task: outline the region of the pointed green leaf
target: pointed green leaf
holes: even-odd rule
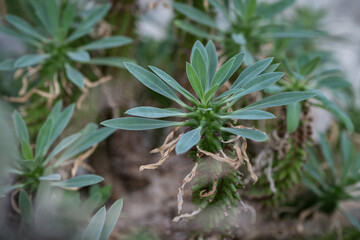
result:
[[[79,61],[86,64],[90,64],[101,65],[117,67],[126,69],[125,68],[125,63],[128,62],[133,62],[133,60],[127,58],[117,57],[108,57],[104,58],[93,58],[87,61]]]
[[[13,115],[13,119],[15,127],[16,134],[18,138],[20,143],[23,141],[25,141],[29,146],[30,144],[29,135],[28,130],[26,124],[24,120],[21,116],[16,110]]]
[[[200,98],[201,99],[203,98],[203,94],[205,90],[206,89],[202,89],[201,81],[192,65],[191,64],[187,62],[186,65],[186,70],[188,79],[192,87],[196,93]]]
[[[14,30],[8,27],[0,26],[0,32],[12,37],[13,37],[23,42],[27,43],[36,47],[40,48],[42,45],[41,43],[37,41],[25,34]]]
[[[164,109],[153,107],[148,107],[144,106],[146,107],[139,107],[133,108],[125,112],[127,114],[139,117],[154,118],[174,117],[186,117],[186,113],[180,110],[176,109]]]
[[[81,239],[82,240],[99,240],[103,229],[106,217],[106,212],[105,207],[102,207],[94,216],[82,234]]]
[[[0,71],[11,71],[15,68],[14,67],[15,60],[11,59],[7,59],[9,60],[5,60],[1,62],[0,63]]]
[[[60,181],[61,179],[61,175],[59,174],[51,174],[49,175],[43,176],[38,179],[41,181]]]
[[[186,133],[181,137],[176,145],[176,147],[175,149],[177,154],[181,154],[186,152],[189,150],[199,142],[201,137],[201,127],[196,128]]]
[[[17,29],[22,32],[32,37],[40,40],[43,41],[45,40],[45,37],[43,36],[32,27],[31,25],[21,18],[14,15],[7,14],[5,17],[6,20]]]
[[[205,104],[206,104],[211,101],[211,100],[215,94],[217,90],[219,87],[219,85],[217,84],[215,85],[205,93],[204,98],[204,100]]]
[[[358,231],[360,231],[360,224],[358,220],[352,215],[348,212],[342,208],[340,208],[340,211],[347,217],[350,222],[357,230]]]
[[[214,35],[207,32],[201,28],[198,27],[190,23],[180,20],[176,20],[174,23],[174,25],[186,32],[198,37],[207,39],[211,40],[220,41],[224,40],[222,39],[224,38],[217,35]]]
[[[22,221],[24,221],[26,223],[31,223],[32,221],[32,207],[30,199],[27,193],[23,190],[21,190],[19,196],[19,205]]]
[[[117,129],[130,130],[147,130],[160,128],[169,127],[181,126],[185,123],[181,122],[176,122],[161,120],[150,119],[134,117],[122,117],[124,118],[120,118],[108,120],[101,122],[101,124],[108,127]]]
[[[128,37],[122,36],[112,36],[110,37],[104,38],[93,42],[88,44],[81,47],[79,47],[83,50],[95,50],[111,48],[119,47],[130,44],[132,41],[132,39]]]
[[[66,36],[70,28],[73,23],[74,19],[76,15],[76,8],[75,4],[72,3],[67,1],[66,6],[61,17],[61,26],[65,36]]]
[[[274,118],[276,117],[272,114],[268,112],[260,110],[244,110],[240,109],[240,110],[229,113],[231,114],[221,115],[221,118],[226,119],[238,119],[251,120],[270,119]]]
[[[83,62],[84,61],[90,61],[90,54],[86,51],[79,51],[75,52],[68,52],[67,55],[69,58],[75,61]]]
[[[125,63],[125,65],[129,72],[135,77],[143,84],[147,87],[156,92],[180,104],[182,103],[180,100],[170,88],[159,78],[154,74],[147,70],[133,63]]]
[[[57,32],[59,28],[60,14],[60,8],[57,4],[55,0],[48,0],[43,3],[44,4],[47,17],[48,23],[52,30],[54,37]]]
[[[65,66],[65,70],[67,78],[73,83],[80,88],[83,88],[84,86],[84,77],[81,72],[80,72],[75,68],[71,66],[71,65],[67,63]]]
[[[256,141],[261,141],[259,142],[267,141],[268,139],[267,135],[263,132],[256,129],[249,129],[231,128],[227,128],[223,127],[219,130],[226,132],[236,135],[246,138]]]
[[[234,56],[233,58],[229,59],[225,64],[220,67],[220,68],[216,73],[211,83],[211,87],[218,84],[221,87],[220,83],[221,84],[227,81],[228,80],[227,77],[234,64],[235,60]]]
[[[315,93],[311,91],[298,92],[294,91],[296,92],[288,92],[276,94],[272,96],[265,98],[246,107],[243,109],[249,109],[247,110],[254,109],[260,109],[279,106],[286,105],[297,102],[316,96],[316,93]]]
[[[232,87],[233,88],[237,88],[242,87],[261,73],[268,67],[273,60],[273,58],[269,58],[262,60],[255,63],[246,68],[238,77],[234,83]]]
[[[106,215],[105,223],[103,229],[101,233],[100,240],[106,240],[108,239],[116,224],[120,215],[123,205],[123,201],[124,200],[120,199],[113,204],[107,212]]]
[[[300,120],[301,109],[301,105],[299,102],[295,102],[297,103],[294,103],[287,105],[286,116],[287,127],[287,131],[290,133],[293,133],[298,127]]]
[[[38,55],[36,54],[32,54],[30,55],[25,55],[21,57],[15,61],[14,66],[16,68],[23,68],[31,66],[36,65],[43,62],[46,59],[50,57],[50,55],[48,54],[42,54]]]
[[[334,180],[337,177],[335,167],[332,153],[331,148],[329,142],[328,142],[323,134],[319,134],[321,150],[323,155],[324,156],[327,163],[332,173]]]
[[[206,45],[206,49],[209,61],[208,66],[208,74],[210,84],[212,82],[217,70],[218,62],[218,58],[215,45],[214,44],[212,41],[209,41]]]
[[[63,139],[50,153],[46,159],[43,164],[44,166],[49,162],[58,154],[69,146],[77,140],[81,135],[82,134],[74,134],[70,136]]]
[[[80,188],[96,184],[104,180],[103,178],[97,175],[93,174],[86,174],[78,176],[77,176],[73,178],[65,180],[66,181],[57,182],[55,182],[51,185],[64,188]]]
[[[201,85],[201,89],[207,89],[208,85],[207,67],[206,64],[205,60],[200,52],[200,50],[196,49],[195,49],[191,63],[191,64],[196,72],[198,77],[199,77]]]
[[[36,144],[35,158],[46,155],[45,154],[48,149],[49,145],[49,141],[51,138],[52,129],[54,125],[54,121],[52,118],[48,119],[47,119],[40,129],[40,130],[37,137]]]
[[[189,5],[181,3],[176,3],[176,1],[173,5],[174,9],[178,11],[186,16],[192,20],[193,20],[206,26],[214,28],[217,28],[217,26],[216,22],[205,13]]]

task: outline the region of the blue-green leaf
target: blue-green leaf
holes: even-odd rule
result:
[[[198,75],[195,70],[191,64],[187,62],[186,65],[186,70],[188,79],[192,87],[196,93],[202,100],[203,96],[205,89],[202,88],[201,81]]]
[[[0,63],[0,71],[10,71],[14,69],[14,65],[15,61],[14,59],[9,59],[5,60],[1,62]]]
[[[164,109],[153,107],[148,107],[144,106],[146,107],[139,107],[133,108],[125,112],[127,114],[139,117],[154,118],[174,117],[186,117],[186,113],[180,110],[176,109]]]
[[[221,115],[221,118],[226,119],[238,119],[251,120],[270,119],[274,118],[276,117],[272,114],[268,112],[260,110],[244,110],[240,109],[240,110],[235,111],[225,115]]]
[[[120,199],[113,204],[107,212],[106,215],[106,217],[103,229],[101,233],[100,240],[107,240],[109,237],[114,228],[119,217],[123,206],[123,201],[124,200]]]
[[[301,109],[301,105],[299,102],[295,102],[297,103],[294,103],[287,105],[286,118],[287,126],[287,130],[289,133],[293,133],[298,127],[300,120]]]
[[[70,65],[71,64],[66,64],[65,66],[65,70],[67,78],[73,83],[80,88],[83,88],[85,83],[84,82],[84,77],[81,72],[80,72],[75,68]]]
[[[44,181],[60,181],[61,179],[61,175],[59,174],[51,174],[49,175],[44,176],[40,177],[39,176],[39,180]]]
[[[198,127],[198,128],[192,130],[186,133],[181,137],[176,145],[176,147],[175,149],[177,154],[181,154],[186,152],[194,146],[200,141],[201,135],[200,136],[202,127]]]
[[[150,119],[134,117],[122,117],[124,118],[120,118],[108,120],[101,122],[101,124],[108,127],[117,129],[130,130],[147,130],[160,128],[169,127],[181,126],[185,124],[182,122],[175,122],[162,120]]]
[[[173,3],[173,7],[178,11],[186,16],[192,20],[193,20],[206,26],[214,28],[217,28],[217,26],[216,22],[205,13],[189,5],[181,3],[175,3],[177,2]]]
[[[90,59],[90,54],[86,51],[78,51],[76,52],[68,52],[67,55],[69,58],[75,61],[83,62],[85,61],[89,61]]]
[[[267,135],[263,132],[256,129],[234,128],[227,128],[223,127],[219,130],[226,132],[236,135],[246,138],[256,141],[261,141],[259,142],[267,141],[268,139]]]
[[[102,207],[94,216],[89,223],[83,233],[82,232],[81,240],[100,240],[101,235],[104,225],[106,218],[106,211],[105,207]]]
[[[6,20],[17,29],[22,32],[32,37],[40,40],[43,41],[45,40],[45,37],[43,36],[38,32],[29,24],[26,21],[21,18],[14,15],[7,14],[5,17]]]
[[[118,47],[130,44],[132,41],[132,39],[128,37],[122,36],[112,36],[110,37],[104,38],[93,42],[88,44],[81,47],[79,47],[83,50],[94,50],[111,48]]]
[[[218,58],[215,45],[214,44],[212,41],[209,41],[206,45],[206,50],[208,57],[209,62],[208,63],[208,72],[209,82],[211,83],[216,73],[217,69],[218,62]]]
[[[197,36],[201,38],[205,38],[210,40],[221,41],[223,40],[223,37],[219,37],[221,36],[211,34],[200,28],[190,23],[181,20],[177,20],[174,22],[175,26],[176,26],[184,31],[189,33],[195,36]]]
[[[50,57],[50,55],[48,54],[39,54],[41,55],[36,54],[32,54],[30,55],[25,55],[19,58],[15,61],[14,66],[16,68],[23,68],[31,66],[36,65],[42,62],[46,59]]]
[[[125,63],[128,62],[133,62],[133,60],[127,58],[117,57],[108,57],[104,58],[93,58],[87,61],[79,61],[86,64],[90,64],[101,65],[117,67],[121,68],[125,68]]]
[[[103,178],[97,175],[93,174],[86,174],[78,176],[77,176],[73,178],[65,180],[65,181],[58,182],[54,182],[53,185],[54,186],[65,188],[81,188],[87,186],[93,185],[98,183],[104,180]]]

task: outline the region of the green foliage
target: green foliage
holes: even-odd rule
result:
[[[360,179],[359,168],[360,170],[360,153],[356,150],[348,136],[343,132],[340,139],[341,157],[337,158],[330,145],[330,144],[323,135],[320,136],[321,158],[319,158],[314,149],[312,148],[308,149],[309,155],[309,162],[303,165],[306,171],[306,174],[303,179],[304,184],[313,195],[313,197],[306,207],[314,206],[320,211],[330,215],[338,210],[342,212],[356,228],[360,231],[360,224],[357,219],[339,205],[343,201],[350,200],[357,201],[358,197],[356,194],[357,184]],[[324,159],[326,163],[323,163],[320,159]],[[326,165],[326,168],[322,167]]]
[[[0,69],[3,71],[10,71],[24,68],[36,81],[32,80],[31,87],[44,87],[50,79],[59,80],[64,76],[75,85],[80,88],[85,87],[84,76],[77,68],[79,64],[90,64],[123,67],[124,58],[98,58],[96,53],[90,55],[90,51],[95,51],[124,46],[133,42],[130,38],[123,36],[112,36],[89,42],[90,37],[86,37],[93,30],[94,26],[102,20],[109,10],[110,5],[96,5],[88,11],[83,11],[79,13],[76,4],[70,1],[63,1],[49,0],[44,4],[38,0],[30,0],[31,10],[35,13],[33,24],[17,16],[9,14],[4,17],[11,27],[0,26],[0,32],[23,41],[36,49],[36,54],[29,54],[13,60],[8,59],[0,63]],[[33,67],[39,70],[35,71],[36,77],[33,77],[34,73],[30,73],[29,67]],[[26,76],[25,72],[22,77]]]
[[[323,34],[318,31],[299,29],[293,26],[286,24],[278,19],[282,12],[294,3],[294,0],[279,0],[272,3],[262,2],[254,0],[227,1],[211,0],[209,2],[213,11],[208,14],[196,8],[186,4],[174,2],[173,6],[176,11],[184,15],[192,21],[175,20],[175,25],[185,31],[198,37],[222,42],[227,56],[231,56],[239,52],[246,52],[245,64],[248,65],[254,62],[255,57],[260,51],[260,47],[265,44],[274,41],[274,39],[293,38],[311,38]],[[219,12],[224,17],[223,21],[227,23],[220,26],[215,19],[215,12]]]
[[[13,161],[10,164],[8,171],[16,174],[18,181],[12,186],[2,189],[2,193],[18,188],[27,189],[34,193],[41,181],[51,181],[54,186],[68,188],[77,188],[95,184],[104,179],[96,175],[81,175],[68,180],[60,181],[62,176],[53,173],[61,164],[72,158],[84,152],[110,135],[114,130],[107,128],[99,128],[94,124],[88,124],[84,129],[77,133],[62,139],[56,146],[52,146],[67,126],[70,120],[74,110],[74,106],[70,105],[62,111],[62,103],[58,101],[42,126],[37,136],[35,148],[33,149],[25,122],[19,113],[15,111],[13,118],[17,139],[20,145],[20,149],[12,157]],[[13,141],[14,146],[16,146],[15,141]]]

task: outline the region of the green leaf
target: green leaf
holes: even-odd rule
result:
[[[321,61],[321,57],[317,57],[315,58],[310,61],[309,61],[299,69],[299,73],[304,76],[307,76],[314,71],[320,62]]]
[[[46,11],[44,2],[41,0],[31,0],[33,1],[29,1],[29,2],[32,6],[37,17],[40,21],[47,31],[48,33],[53,34],[54,34],[54,32],[49,23],[49,21],[47,17],[47,11]]]
[[[0,27],[0,32],[12,37],[16,38],[21,41],[32,45],[39,48],[43,45],[39,42],[30,37],[29,36],[19,32],[7,27],[1,26]]]
[[[36,143],[36,147],[35,156],[36,158],[40,157],[45,156],[49,146],[49,141],[51,138],[52,129],[54,125],[54,121],[51,117],[50,119],[47,119],[40,129],[40,130],[37,137]]]
[[[212,41],[209,41],[206,45],[206,49],[209,61],[208,66],[208,72],[209,82],[211,83],[216,73],[218,64],[218,58],[215,45],[214,44]]]
[[[85,35],[90,32],[93,26],[103,19],[105,15],[106,15],[110,8],[110,4],[106,4],[96,8],[94,8],[84,21],[81,22],[81,23],[76,29],[69,37],[66,42],[67,43],[71,42]]]
[[[211,34],[200,28],[190,23],[180,20],[176,20],[174,23],[174,25],[186,32],[198,37],[208,39],[210,40],[221,41],[223,40],[223,37]]]
[[[186,65],[186,71],[188,79],[192,87],[196,93],[202,100],[203,96],[205,89],[202,89],[201,81],[192,65],[191,64],[187,62]]]
[[[217,26],[216,22],[205,13],[189,5],[181,3],[176,3],[176,1],[173,5],[174,9],[178,11],[186,16],[192,20],[193,20],[206,26],[213,28],[217,28]]]
[[[28,195],[27,194],[24,190],[21,190],[19,196],[19,205],[22,221],[23,221],[28,224],[32,222],[32,207],[31,202]]]
[[[79,47],[83,50],[97,50],[102,49],[113,48],[123,46],[132,43],[132,39],[128,37],[122,36],[112,36],[110,37],[104,38],[93,42],[88,44],[81,47]]]
[[[295,102],[297,103],[294,103],[287,105],[286,118],[287,126],[287,130],[289,133],[293,133],[298,127],[300,120],[301,109],[301,105],[299,102]]]
[[[327,98],[321,91],[317,90],[311,90],[318,95],[315,97],[322,102],[325,108],[329,110],[331,112],[339,119],[344,123],[347,129],[351,132],[355,131],[354,130],[354,126],[349,116],[344,112],[334,103]]]
[[[257,1],[255,0],[246,0],[245,11],[245,20],[249,21],[254,15],[256,13],[257,5]]]
[[[24,140],[21,143],[21,148],[24,159],[33,159],[33,153],[29,143]]]
[[[235,60],[235,57],[229,59],[225,64],[220,67],[220,68],[216,73],[211,83],[211,87],[218,84],[220,86],[229,79],[225,78],[227,77],[234,64]]]
[[[54,37],[59,28],[60,14],[60,9],[56,2],[54,1],[56,0],[48,0],[44,2],[45,10],[47,17],[48,23],[52,30],[53,35]]]
[[[201,55],[204,60],[207,69],[209,58],[206,49],[202,43],[198,40],[197,40],[193,46],[191,52],[190,59],[190,63],[193,64],[194,56],[194,55],[197,49],[199,51]]]
[[[311,182],[305,175],[304,178],[303,177],[302,182],[305,186],[319,197],[322,197],[323,194],[322,193],[318,187],[313,184],[313,182]]]
[[[65,64],[65,70],[67,78],[73,83],[80,88],[83,88],[84,86],[84,77],[81,72],[80,72],[69,64]]]
[[[125,68],[125,63],[128,62],[132,62],[133,60],[127,58],[117,57],[109,57],[105,58],[92,58],[91,60],[85,61],[79,61],[86,64],[92,64],[110,66],[122,68]]]
[[[256,141],[261,141],[259,142],[267,141],[268,139],[267,135],[263,132],[256,129],[251,129],[229,128],[221,127],[221,129],[219,130],[226,132],[236,135],[246,138]]]
[[[218,0],[210,0],[209,3],[219,10],[220,10],[222,14],[227,20],[229,24],[232,23],[232,20],[230,15],[225,7],[221,4],[220,4]]]
[[[43,36],[38,32],[29,24],[24,20],[14,15],[7,14],[5,17],[6,20],[17,29],[22,32],[32,37],[42,41],[46,40],[44,36]]]
[[[0,71],[11,71],[15,68],[14,67],[15,60],[11,59],[7,59],[9,60],[5,60],[1,62],[0,63]]]
[[[177,154],[181,154],[186,152],[194,146],[200,141],[201,135],[201,127],[196,128],[186,133],[181,137],[176,145],[176,147],[175,149]]]
[[[238,88],[242,87],[261,73],[268,67],[273,60],[273,58],[269,58],[262,60],[255,63],[246,68],[238,77],[234,83],[232,87],[233,88]]]
[[[235,111],[225,115],[221,115],[221,118],[226,119],[238,119],[251,120],[270,119],[274,118],[276,117],[272,114],[268,112],[260,110],[244,110],[240,109],[240,110]]]
[[[82,135],[80,134],[74,134],[70,136],[65,138],[53,149],[45,160],[43,164],[44,166],[49,162],[58,154],[72,144]]]
[[[297,102],[316,96],[316,93],[309,91],[298,92],[294,91],[296,92],[288,92],[276,94],[272,96],[265,98],[246,107],[244,109],[250,110],[251,109],[260,109],[279,106],[286,105]]]
[[[148,107],[144,106],[146,107],[139,107],[133,108],[125,112],[127,114],[139,117],[154,118],[174,117],[185,117],[187,116],[186,113],[180,110],[176,109],[164,109],[153,107]]]
[[[96,184],[104,180],[103,178],[97,175],[93,174],[86,174],[78,176],[77,176],[73,178],[65,180],[65,181],[58,182],[54,182],[53,185],[54,186],[65,188],[80,188]]]
[[[135,77],[143,84],[147,87],[156,92],[176,102],[181,105],[184,105],[181,101],[169,87],[159,78],[154,74],[147,70],[133,63],[125,63],[125,65],[129,72]]]
[[[68,124],[73,114],[75,108],[75,104],[71,104],[62,111],[64,112],[59,112],[59,114],[55,116],[56,115],[53,116],[53,110],[51,113],[49,117],[47,118],[52,117],[54,117],[54,124],[53,126],[51,138],[49,140],[49,144],[52,144],[60,135]]]
[[[60,181],[61,179],[61,175],[59,174],[51,174],[49,175],[48,175],[40,177],[39,178],[40,181]]]
[[[343,213],[348,219],[353,226],[359,231],[360,231],[360,224],[358,220],[352,215],[342,208],[340,208],[341,213]]]
[[[183,87],[174,79],[169,75],[165,72],[158,68],[151,66],[149,66],[151,70],[155,72],[164,82],[174,89],[180,93],[189,100],[194,103],[196,103],[200,104],[200,103],[197,98],[196,98],[189,92]]]
[[[198,77],[199,77],[201,85],[201,89],[207,89],[208,85],[209,85],[208,83],[207,68],[205,60],[200,52],[200,50],[196,49],[195,50],[193,56],[193,57],[191,60],[191,64],[196,72]]]
[[[106,217],[106,212],[105,207],[102,207],[94,216],[82,234],[81,239],[82,240],[99,240],[103,229]]]
[[[15,61],[14,66],[16,68],[23,68],[31,66],[36,65],[42,62],[46,59],[50,57],[50,55],[48,54],[39,54],[41,55],[36,54],[32,54],[30,55],[25,55],[19,58]]]
[[[344,78],[335,76],[331,76],[322,79],[318,81],[317,85],[319,88],[324,87],[326,87],[334,89],[338,89],[351,87],[351,83],[345,80]]]
[[[77,51],[75,52],[67,52],[67,56],[71,59],[75,61],[83,62],[90,61],[90,54],[86,51]]]
[[[325,158],[326,161],[332,173],[334,179],[338,178],[337,177],[334,162],[333,158],[330,144],[328,142],[323,134],[319,134],[320,144],[322,153]]]
[[[103,229],[101,233],[100,240],[106,240],[108,239],[116,224],[120,215],[123,205],[123,201],[124,200],[120,199],[113,204],[107,212],[106,215],[105,223]]]
[[[65,36],[66,36],[71,26],[72,25],[76,15],[76,5],[70,2],[66,2],[66,6],[61,17],[61,26]]]
[[[181,126],[185,124],[182,122],[176,122],[161,120],[150,119],[134,117],[122,117],[124,118],[120,118],[108,120],[101,122],[102,125],[112,128],[126,130],[146,130],[162,128],[166,127],[170,127]]]
[[[275,38],[301,38],[312,38],[317,37],[324,36],[327,34],[323,31],[311,30],[295,29],[293,30],[289,30],[280,32],[272,32],[270,36],[270,37]]]
[[[258,13],[262,16],[269,18],[274,16],[280,13],[289,7],[294,4],[295,0],[280,0],[278,1],[273,3],[261,2],[258,9]]]
[[[343,162],[342,167],[342,183],[345,184],[348,177],[349,176],[351,176],[350,172],[350,167],[352,167],[353,162],[355,162],[356,161],[352,143],[345,131],[341,133],[340,143],[341,149],[341,154]]]
[[[204,98],[204,103],[207,104],[212,99],[216,92],[219,87],[219,85],[217,84],[215,85],[205,93]]]
[[[18,138],[20,143],[24,141],[29,145],[30,145],[29,135],[27,127],[25,122],[21,116],[17,111],[15,111],[13,117],[13,119],[15,127],[16,134]]]

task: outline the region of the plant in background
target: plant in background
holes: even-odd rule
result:
[[[263,149],[259,155],[264,157],[258,161],[262,161],[261,169],[257,169],[261,174],[257,188],[250,189],[247,193],[249,198],[259,200],[265,204],[277,205],[285,200],[289,199],[288,193],[290,188],[299,183],[303,175],[302,164],[306,159],[306,147],[312,140],[312,118],[309,111],[313,107],[319,107],[327,109],[343,122],[349,131],[353,131],[354,127],[350,118],[333,102],[328,99],[319,89],[327,88],[336,91],[349,87],[350,83],[346,81],[341,71],[334,69],[322,71],[318,69],[322,58],[318,57],[301,56],[297,58],[296,65],[296,70],[293,70],[287,60],[283,60],[283,65],[287,72],[288,76],[265,90],[270,93],[275,93],[291,91],[312,91],[318,94],[314,98],[308,99],[306,101],[290,104],[281,110],[278,122],[276,128],[271,135],[272,140],[267,147]],[[276,141],[276,145],[271,143]]]
[[[308,151],[309,155],[308,162],[304,164],[306,174],[303,179],[303,183],[312,194],[308,193],[301,205],[300,202],[296,205],[300,205],[300,209],[311,209],[311,212],[318,211],[322,212],[331,216],[336,211],[340,211],[360,232],[360,224],[356,218],[341,206],[341,203],[348,201],[357,201],[359,198],[358,191],[359,189],[358,184],[360,180],[360,152],[356,150],[351,141],[345,132],[342,132],[340,140],[340,145],[341,153],[339,157],[336,152],[332,151],[330,144],[323,135],[320,135],[320,139],[321,155],[317,153],[314,148],[309,148]],[[325,164],[320,160],[321,159],[325,159]]]
[[[218,59],[214,44],[210,41],[205,47],[199,42],[195,42],[191,54],[190,63],[186,63],[186,70],[188,79],[195,93],[196,97],[183,87],[173,78],[161,70],[151,66],[153,73],[133,63],[125,63],[126,68],[143,84],[154,91],[172,100],[181,106],[181,109],[163,109],[147,106],[130,109],[126,113],[137,117],[126,117],[108,120],[100,123],[108,127],[126,130],[145,130],[169,127],[175,128],[166,139],[163,145],[151,152],[160,152],[162,156],[158,163],[141,166],[140,170],[157,168],[168,158],[170,153],[175,149],[177,155],[190,151],[190,155],[194,158],[195,165],[191,173],[185,177],[183,185],[179,188],[178,201],[178,212],[181,213],[183,191],[186,183],[190,181],[195,176],[197,168],[201,169],[206,159],[211,158],[207,175],[213,180],[201,188],[200,194],[201,200],[198,205],[199,209],[190,216],[195,215],[206,208],[216,206],[219,215],[209,215],[220,220],[225,218],[224,208],[240,204],[237,189],[229,189],[233,186],[241,185],[238,168],[246,161],[252,178],[256,181],[256,177],[252,172],[249,159],[246,154],[246,139],[258,141],[266,141],[267,137],[265,133],[254,128],[241,125],[237,120],[257,120],[275,118],[271,113],[259,109],[291,104],[315,96],[314,92],[289,92],[277,94],[263,99],[237,110],[232,110],[233,105],[238,102],[245,96],[251,93],[259,91],[275,83],[282,77],[284,73],[272,72],[270,66],[272,58],[264,59],[246,68],[236,79],[229,90],[219,94],[219,90],[238,69],[245,58],[245,53],[240,53],[230,59],[217,71]],[[204,224],[211,228],[219,224],[219,220],[207,219]],[[185,118],[185,121],[169,121],[157,119],[167,117]],[[172,89],[178,92],[188,100],[191,106],[181,101]],[[189,131],[178,134],[178,127],[188,127]],[[177,221],[186,216],[186,214],[173,219]]]
[[[89,51],[94,51],[123,46],[131,43],[131,39],[124,36],[113,36],[107,37],[93,41],[86,37],[93,30],[94,26],[102,20],[109,10],[110,5],[97,5],[89,10],[77,13],[76,4],[69,1],[63,1],[49,0],[44,3],[38,0],[31,0],[30,2],[36,17],[36,21],[33,25],[18,16],[7,14],[4,19],[13,27],[0,26],[0,32],[16,38],[32,46],[35,51],[35,54],[24,55],[17,59],[9,59],[0,63],[0,70],[7,71],[17,70],[14,75],[15,78],[20,78],[22,82],[22,87],[19,92],[19,97],[9,98],[9,100],[17,102],[26,102],[33,94],[37,94],[48,99],[50,103],[59,96],[73,95],[77,90],[67,83],[67,80],[79,88],[86,94],[86,88],[96,86],[110,79],[110,77],[103,77],[89,68],[83,69],[91,73],[89,79],[94,78],[94,74],[101,78],[97,82],[92,82],[77,69],[81,65],[103,65],[123,67],[124,58],[112,57],[105,58],[101,57],[96,57],[96,53],[92,54],[95,57],[91,57]]]
[[[0,236],[9,240],[16,239],[65,239],[88,240],[104,240],[108,239],[115,226],[121,212],[123,204],[122,198],[118,200],[106,211],[105,206],[98,210],[88,223],[88,221],[94,210],[92,201],[81,202],[78,194],[74,195],[70,192],[65,190],[56,192],[46,192],[42,191],[42,195],[40,201],[38,194],[33,202],[25,191],[21,189],[18,199],[21,217],[20,230],[14,231],[3,225],[0,227],[1,231]]]
[[[52,146],[68,124],[74,111],[74,105],[70,105],[62,111],[62,103],[58,101],[42,126],[37,136],[35,147],[32,149],[26,124],[20,114],[15,111],[13,118],[17,139],[20,145],[20,151],[15,149],[15,153],[12,157],[13,161],[10,162],[7,170],[17,176],[17,180],[15,184],[0,189],[2,194],[15,189],[26,189],[33,193],[36,191],[41,181],[52,181],[53,186],[68,188],[75,188],[95,184],[103,180],[103,178],[99,176],[91,174],[81,175],[67,180],[61,181],[61,176],[53,172],[68,160],[77,158],[72,171],[72,176],[76,175],[78,167],[83,164],[84,159],[91,154],[99,142],[100,142],[110,135],[115,130],[108,128],[102,128],[98,129],[96,125],[91,123],[78,133],[74,134],[63,139],[54,147]],[[16,146],[15,140],[10,146]]]
[[[222,21],[226,22],[226,26],[220,26],[214,17],[210,16],[206,13],[189,5],[175,2],[173,6],[175,10],[183,14],[202,27],[199,27],[193,23],[181,20],[176,20],[175,25],[185,31],[202,38],[215,40],[223,43],[226,56],[232,56],[240,52],[247,52],[245,64],[248,65],[254,62],[256,58],[265,55],[260,51],[265,44],[272,43],[274,39],[283,38],[307,38],[322,35],[320,31],[314,31],[297,29],[287,25],[278,19],[280,13],[282,12],[294,3],[294,0],[280,0],[272,3],[260,2],[253,0],[240,0],[226,1],[211,0],[209,1],[215,12],[214,14],[220,13],[223,18]],[[282,56],[279,52],[273,51],[276,56]],[[267,57],[269,54],[265,54]]]

